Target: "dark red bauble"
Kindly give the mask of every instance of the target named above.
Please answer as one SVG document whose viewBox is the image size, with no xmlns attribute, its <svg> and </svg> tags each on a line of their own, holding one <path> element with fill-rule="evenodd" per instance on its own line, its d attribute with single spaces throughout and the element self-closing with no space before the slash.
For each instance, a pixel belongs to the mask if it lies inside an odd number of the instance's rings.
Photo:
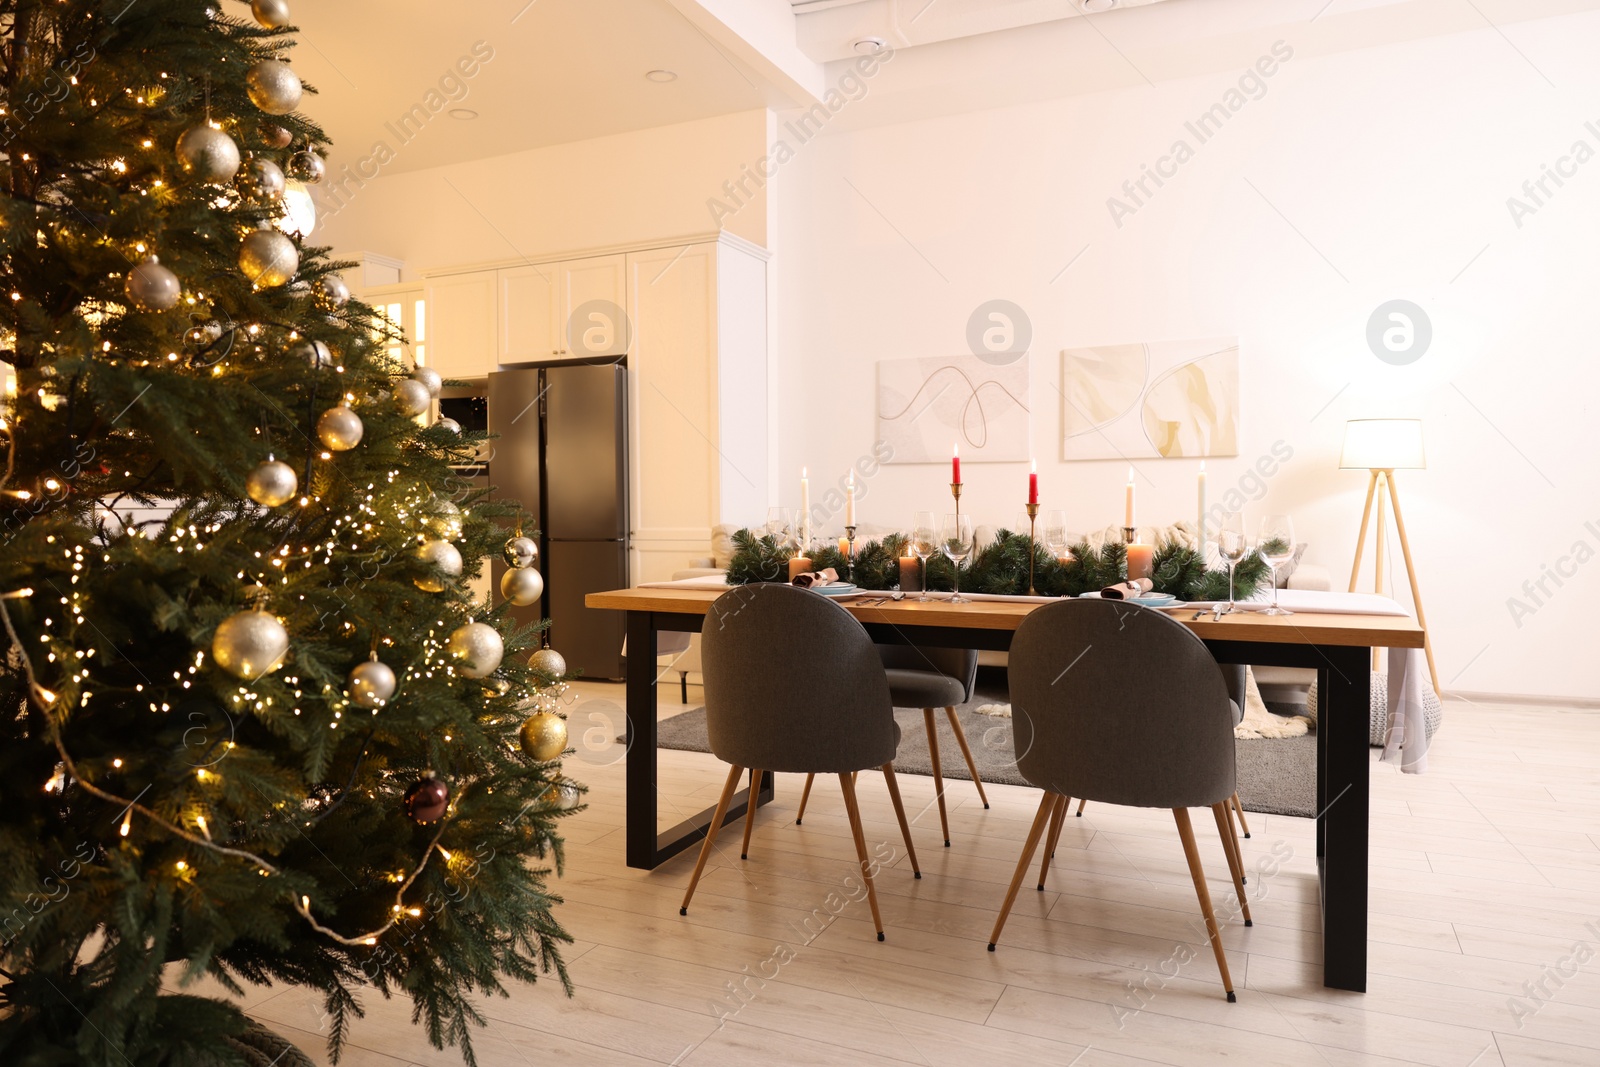
<svg viewBox="0 0 1600 1067">
<path fill-rule="evenodd" d="M 418 824 L 428 824 L 436 821 L 445 814 L 449 799 L 449 789 L 445 782 L 430 775 L 419 780 L 406 791 L 403 800 L 406 815 Z"/>
<path fill-rule="evenodd" d="M 292 141 L 292 133 L 280 126 L 269 124 L 262 127 L 262 138 L 273 148 L 280 149 L 288 147 Z"/>
</svg>

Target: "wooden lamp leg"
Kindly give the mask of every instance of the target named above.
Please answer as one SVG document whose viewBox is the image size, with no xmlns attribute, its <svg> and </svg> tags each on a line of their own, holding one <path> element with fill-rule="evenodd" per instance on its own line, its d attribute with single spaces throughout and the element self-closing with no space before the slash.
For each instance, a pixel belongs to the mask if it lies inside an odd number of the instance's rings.
<svg viewBox="0 0 1600 1067">
<path fill-rule="evenodd" d="M 1424 648 L 1435 693 L 1442 694 L 1431 644 L 1431 632 L 1428 631 L 1415 568 L 1398 497 L 1398 492 L 1391 473 L 1388 483 L 1388 488 L 1401 548 L 1419 624 L 1424 628 L 1425 634 Z"/>
<path fill-rule="evenodd" d="M 1188 810 L 1183 808 L 1174 808 L 1173 812 L 1200 905 L 1228 1001 L 1235 1002 L 1236 998 L 1198 851 Z"/>
<path fill-rule="evenodd" d="M 687 909 L 714 846 L 715 839 L 729 808 L 743 768 L 736 765 L 731 767 L 704 841 L 680 909 L 680 915 L 687 915 Z M 753 793 L 750 801 L 752 808 L 755 804 L 755 798 Z"/>
<path fill-rule="evenodd" d="M 908 820 L 905 813 L 892 762 L 883 765 L 882 769 L 898 822 L 905 842 L 915 878 L 919 879 L 922 877 L 916 856 Z"/>
<path fill-rule="evenodd" d="M 814 779 L 814 774 L 808 774 L 805 781 L 796 819 L 796 825 L 801 825 L 803 821 L 803 817 L 807 804 Z"/>
<path fill-rule="evenodd" d="M 752 768 L 749 791 L 751 799 L 747 807 L 743 839 L 741 850 L 741 860 L 747 860 L 757 808 L 756 797 L 759 791 L 763 772 Z"/>
<path fill-rule="evenodd" d="M 989 810 L 990 806 L 967 739 L 954 706 L 946 707 L 947 714 L 959 746 L 962 752 L 977 791 L 984 808 Z"/>
<path fill-rule="evenodd" d="M 885 936 L 871 872 L 871 862 L 868 856 L 855 790 L 854 775 L 840 772 L 839 777 L 858 858 L 868 897 L 869 906 L 879 942 L 885 941 Z"/>
<path fill-rule="evenodd" d="M 1349 586 L 1350 593 L 1356 591 L 1367 536 L 1368 526 L 1377 489 L 1378 470 L 1370 470 L 1369 475 L 1369 483 L 1366 495 Z"/>
<path fill-rule="evenodd" d="M 1057 796 L 1045 791 L 1026 840 L 1018 863 L 988 944 L 988 951 L 993 951 L 1019 891 L 1022 880 L 1031 864 L 1031 860 L 1054 810 Z"/>
<path fill-rule="evenodd" d="M 944 791 L 940 756 L 933 709 L 924 707 L 925 726 L 931 761 L 932 775 L 935 783 L 937 804 L 945 847 L 950 847 L 950 836 Z"/>
</svg>

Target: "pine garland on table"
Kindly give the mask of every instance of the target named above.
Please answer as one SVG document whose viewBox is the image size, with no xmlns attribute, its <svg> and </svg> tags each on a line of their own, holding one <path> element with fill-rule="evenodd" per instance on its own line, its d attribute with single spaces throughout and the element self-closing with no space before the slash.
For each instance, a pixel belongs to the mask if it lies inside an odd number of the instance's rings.
<svg viewBox="0 0 1600 1067">
<path fill-rule="evenodd" d="M 1073 597 L 1126 580 L 1126 545 L 1108 541 L 1095 550 L 1083 541 L 1071 547 L 1072 558 L 1063 563 L 1037 542 L 1033 542 L 1033 583 L 1039 595 Z M 1027 595 L 1029 580 L 1030 537 L 1001 529 L 992 542 L 968 561 L 961 574 L 961 591 L 999 595 Z M 1209 569 L 1199 551 L 1171 541 L 1157 549 L 1152 560 L 1153 589 L 1185 602 L 1228 600 L 1228 572 Z M 899 561 L 909 546 L 905 536 L 896 532 L 879 541 L 858 542 L 853 566 L 836 545 L 828 544 L 810 553 L 813 571 L 832 567 L 841 577 L 852 574 L 852 582 L 863 589 L 887 590 L 900 584 Z M 726 574 L 729 584 L 787 581 L 787 563 L 795 551 L 780 545 L 774 537 L 740 529 L 733 537 L 735 552 Z M 1234 566 L 1234 596 L 1247 599 L 1268 581 L 1271 568 L 1259 554 L 1252 552 Z M 941 553 L 926 560 L 924 586 L 930 591 L 950 591 L 955 587 L 953 563 Z"/>
</svg>

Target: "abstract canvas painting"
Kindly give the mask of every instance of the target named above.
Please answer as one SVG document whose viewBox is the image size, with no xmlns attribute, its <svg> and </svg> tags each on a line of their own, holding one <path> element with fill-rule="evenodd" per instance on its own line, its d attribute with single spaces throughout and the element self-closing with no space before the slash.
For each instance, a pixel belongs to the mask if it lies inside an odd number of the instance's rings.
<svg viewBox="0 0 1600 1067">
<path fill-rule="evenodd" d="M 958 444 L 964 462 L 1017 461 L 1030 459 L 1029 370 L 1026 356 L 1001 366 L 969 355 L 879 361 L 877 365 L 877 425 L 879 438 L 893 446 L 893 463 L 948 462 L 953 444 Z"/>
<path fill-rule="evenodd" d="M 1213 340 L 1136 343 L 1069 349 L 1062 352 L 1062 459 L 1070 460 L 1232 456 L 1238 455 L 1239 407 L 1238 339 Z"/>
</svg>

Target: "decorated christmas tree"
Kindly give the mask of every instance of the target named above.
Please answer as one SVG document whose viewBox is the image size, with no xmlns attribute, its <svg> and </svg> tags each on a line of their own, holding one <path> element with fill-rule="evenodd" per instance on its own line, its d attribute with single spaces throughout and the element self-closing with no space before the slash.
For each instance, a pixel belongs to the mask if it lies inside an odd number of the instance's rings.
<svg viewBox="0 0 1600 1067">
<path fill-rule="evenodd" d="M 0 1062 L 8 1066 L 244 1063 L 262 1037 L 228 1000 L 195 992 L 202 976 L 233 990 L 279 982 L 316 989 L 326 1002 L 335 1056 L 365 993 L 409 996 L 431 1042 L 470 1053 L 474 997 L 546 975 L 566 983 L 548 879 L 562 862 L 557 821 L 578 802 L 580 787 L 561 778 L 560 660 L 516 627 L 468 587 L 492 552 L 508 555 L 504 595 L 529 604 L 543 586 L 516 507 L 467 489 L 451 466 L 471 459 L 473 440 L 437 414 L 438 374 L 398 362 L 396 332 L 354 298 L 324 249 L 309 244 L 306 185 L 321 178 L 326 136 L 304 112 L 284 0 L 0 0 L 4 93 L 0 124 L 0 360 L 11 366 L 0 428 L 0 936 Z"/>
</svg>

